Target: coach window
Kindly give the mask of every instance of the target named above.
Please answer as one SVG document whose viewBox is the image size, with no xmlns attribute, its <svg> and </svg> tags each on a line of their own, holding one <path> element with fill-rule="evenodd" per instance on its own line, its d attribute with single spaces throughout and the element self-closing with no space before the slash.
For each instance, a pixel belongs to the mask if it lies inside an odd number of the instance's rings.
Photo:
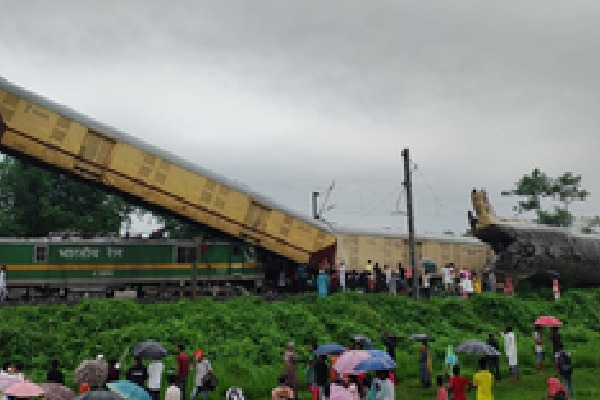
<svg viewBox="0 0 600 400">
<path fill-rule="evenodd" d="M 196 262 L 196 247 L 194 246 L 179 246 L 177 250 L 177 263 L 192 263 Z"/>
<path fill-rule="evenodd" d="M 47 263 L 48 253 L 48 247 L 45 245 L 37 245 L 35 248 L 35 262 L 38 263 Z"/>
</svg>

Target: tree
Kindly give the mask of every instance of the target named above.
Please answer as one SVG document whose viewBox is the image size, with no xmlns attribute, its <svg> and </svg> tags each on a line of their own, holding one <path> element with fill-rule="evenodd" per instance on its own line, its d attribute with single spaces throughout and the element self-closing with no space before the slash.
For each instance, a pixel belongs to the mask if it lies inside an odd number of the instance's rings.
<svg viewBox="0 0 600 400">
<path fill-rule="evenodd" d="M 40 168 L 27 161 L 19 160 L 5 156 L 0 162 L 0 236 L 29 237 L 40 237 L 56 231 L 76 231 L 86 234 L 109 233 L 118 234 L 123 222 L 128 219 L 135 208 L 120 197 L 105 192 L 89 183 L 83 182 L 65 174 L 48 171 Z"/>
<path fill-rule="evenodd" d="M 580 188 L 581 180 L 581 176 L 570 172 L 566 172 L 557 178 L 553 178 L 548 176 L 536 167 L 530 174 L 522 177 L 519 181 L 515 183 L 515 188 L 507 191 L 502 191 L 502 196 L 518 196 L 523 197 L 514 208 L 517 212 L 521 213 L 529 211 L 534 211 L 537 216 L 537 222 L 548 225 L 555 226 L 568 226 L 572 225 L 574 218 L 568 209 L 570 204 L 574 201 L 585 201 L 590 194 L 587 190 Z M 542 198 L 552 199 L 562 204 L 562 207 L 554 205 L 553 211 L 547 211 L 542 209 Z"/>
</svg>

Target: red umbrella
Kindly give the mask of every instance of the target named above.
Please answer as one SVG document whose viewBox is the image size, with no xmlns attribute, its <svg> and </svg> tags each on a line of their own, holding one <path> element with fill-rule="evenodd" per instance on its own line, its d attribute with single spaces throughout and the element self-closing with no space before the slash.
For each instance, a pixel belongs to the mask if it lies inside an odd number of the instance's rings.
<svg viewBox="0 0 600 400">
<path fill-rule="evenodd" d="M 10 386 L 4 393 L 8 396 L 22 398 L 32 398 L 41 396 L 44 392 L 42 388 L 30 382 L 26 381 L 22 382 L 16 383 Z"/>
<path fill-rule="evenodd" d="M 562 322 L 560 320 L 553 316 L 541 316 L 535 321 L 534 325 L 538 326 L 559 327 L 562 326 Z"/>
</svg>

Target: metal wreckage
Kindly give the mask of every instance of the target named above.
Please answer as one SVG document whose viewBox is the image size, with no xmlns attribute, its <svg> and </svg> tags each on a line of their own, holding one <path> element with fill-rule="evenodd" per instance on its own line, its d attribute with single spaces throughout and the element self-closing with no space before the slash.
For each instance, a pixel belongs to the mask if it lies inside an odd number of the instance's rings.
<svg viewBox="0 0 600 400">
<path fill-rule="evenodd" d="M 537 225 L 526 221 L 497 217 L 491 206 L 486 191 L 474 189 L 471 194 L 475 215 L 468 213 L 473 235 L 491 246 L 496 255 L 493 267 L 498 273 L 512 276 L 516 279 L 556 276 L 574 286 L 600 286 L 600 235 L 574 232 L 566 228 Z"/>
</svg>

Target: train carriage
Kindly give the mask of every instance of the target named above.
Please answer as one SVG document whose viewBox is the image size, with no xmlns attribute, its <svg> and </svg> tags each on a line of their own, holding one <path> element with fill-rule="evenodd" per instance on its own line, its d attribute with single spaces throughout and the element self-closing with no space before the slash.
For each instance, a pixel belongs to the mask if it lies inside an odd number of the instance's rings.
<svg viewBox="0 0 600 400">
<path fill-rule="evenodd" d="M 262 286 L 264 273 L 253 245 L 222 241 L 204 242 L 158 239 L 78 239 L 56 240 L 46 238 L 36 239 L 18 239 L 2 238 L 0 242 L 0 263 L 7 266 L 7 279 L 9 290 L 15 297 L 28 296 L 66 296 L 70 293 L 99 293 L 102 297 L 126 290 L 135 290 L 137 295 L 153 294 L 182 289 L 187 290 L 194 278 L 201 288 L 207 285 L 236 285 L 254 290 Z"/>
</svg>

